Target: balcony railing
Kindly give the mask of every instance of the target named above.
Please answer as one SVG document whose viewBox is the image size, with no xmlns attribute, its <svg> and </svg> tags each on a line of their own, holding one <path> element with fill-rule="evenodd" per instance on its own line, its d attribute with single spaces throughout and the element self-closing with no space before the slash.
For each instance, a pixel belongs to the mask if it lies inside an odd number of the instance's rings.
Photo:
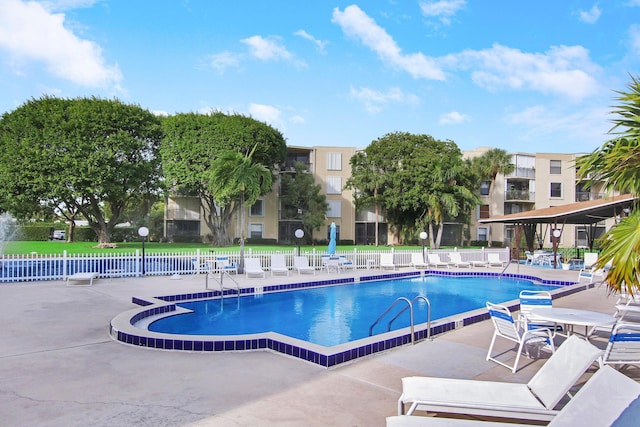
<svg viewBox="0 0 640 427">
<path fill-rule="evenodd" d="M 507 178 L 531 178 L 531 179 L 535 178 L 535 170 L 536 169 L 532 168 L 516 167 L 518 168 L 515 168 L 513 173 L 507 175 Z"/>
<path fill-rule="evenodd" d="M 192 210 L 182 209 L 172 209 L 166 210 L 167 220 L 173 220 L 196 221 L 200 221 L 200 214 Z"/>
<path fill-rule="evenodd" d="M 505 193 L 505 201 L 524 201 L 535 202 L 535 192 L 527 190 L 510 190 Z"/>
<path fill-rule="evenodd" d="M 603 193 L 580 192 L 576 192 L 576 202 L 580 202 L 592 200 L 596 200 L 603 199 L 606 195 Z"/>
</svg>

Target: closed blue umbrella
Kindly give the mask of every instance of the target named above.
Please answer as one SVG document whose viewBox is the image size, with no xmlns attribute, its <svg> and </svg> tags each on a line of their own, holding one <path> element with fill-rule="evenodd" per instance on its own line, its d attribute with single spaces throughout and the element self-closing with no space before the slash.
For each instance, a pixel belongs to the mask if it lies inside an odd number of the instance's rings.
<svg viewBox="0 0 640 427">
<path fill-rule="evenodd" d="M 336 227 L 335 222 L 332 222 L 330 228 L 330 239 L 327 251 L 328 254 L 335 254 L 336 252 Z"/>
</svg>

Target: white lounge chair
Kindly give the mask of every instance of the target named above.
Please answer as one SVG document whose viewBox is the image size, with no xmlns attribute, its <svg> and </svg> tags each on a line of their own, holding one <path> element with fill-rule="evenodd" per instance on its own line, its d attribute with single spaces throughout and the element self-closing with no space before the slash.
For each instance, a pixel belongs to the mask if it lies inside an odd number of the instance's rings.
<svg viewBox="0 0 640 427">
<path fill-rule="evenodd" d="M 413 252 L 412 254 L 411 252 L 411 259 L 410 266 L 414 267 L 415 268 L 428 268 L 429 265 L 428 262 L 425 262 L 423 253 L 417 253 Z"/>
<path fill-rule="evenodd" d="M 341 271 L 340 258 L 337 256 L 331 256 L 326 259 L 326 261 L 324 265 L 326 269 L 327 273 L 331 273 L 332 271 L 338 273 L 342 272 Z"/>
<path fill-rule="evenodd" d="M 504 261 L 500 260 L 500 255 L 497 253 L 488 253 L 487 256 L 487 263 L 489 267 L 503 267 L 506 265 L 506 261 Z"/>
<path fill-rule="evenodd" d="M 449 264 L 448 262 L 449 268 L 453 266 L 459 268 L 470 268 L 471 266 L 470 262 L 462 261 L 460 252 L 450 252 L 449 255 Z"/>
<path fill-rule="evenodd" d="M 355 269 L 355 263 L 348 259 L 344 256 L 339 256 L 340 267 L 344 270 L 349 269 Z"/>
<path fill-rule="evenodd" d="M 215 268 L 217 272 L 223 273 L 227 272 L 228 273 L 238 273 L 237 267 L 235 263 L 231 263 L 228 256 L 216 256 L 215 263 Z"/>
<path fill-rule="evenodd" d="M 618 422 L 624 422 L 629 416 L 629 426 L 635 425 L 638 417 L 637 410 L 638 398 L 640 394 L 640 384 L 623 374 L 608 366 L 604 366 L 595 373 L 549 423 L 547 427 L 602 426 L 611 426 Z M 457 419 L 442 417 L 402 416 L 387 417 L 386 422 L 387 427 L 499 427 L 530 426 L 530 424 L 521 424 L 468 419 Z"/>
<path fill-rule="evenodd" d="M 587 263 L 587 253 L 585 253 L 585 267 L 579 270 L 578 280 L 587 279 L 592 283 L 599 277 L 599 281 L 603 281 L 605 277 L 607 271 L 612 265 L 611 261 L 606 264 L 605 268 L 599 268 L 595 265 L 596 260 L 590 267 L 586 267 Z"/>
<path fill-rule="evenodd" d="M 306 273 L 310 273 L 315 275 L 316 270 L 315 269 L 315 268 L 310 266 L 308 260 L 309 259 L 305 256 L 295 256 L 294 259 L 294 270 L 297 270 L 299 275 Z"/>
<path fill-rule="evenodd" d="M 394 263 L 393 257 L 393 253 L 382 253 L 380 256 L 380 268 L 382 269 L 389 268 L 394 270 L 396 269 L 396 265 Z"/>
<path fill-rule="evenodd" d="M 602 361 L 606 364 L 622 366 L 629 365 L 640 365 L 640 323 L 622 323 L 618 322 L 614 327 L 611 333 L 607 347 Z"/>
<path fill-rule="evenodd" d="M 419 410 L 447 413 L 490 416 L 531 420 L 550 420 L 560 412 L 555 409 L 560 401 L 594 362 L 600 358 L 602 351 L 585 340 L 573 335 L 567 339 L 539 370 L 527 384 L 426 377 L 406 377 L 402 379 L 403 390 L 398 402 L 398 415 L 405 414 L 405 405 L 409 403 L 410 407 L 406 413 L 410 415 Z"/>
<path fill-rule="evenodd" d="M 271 266 L 270 268 L 272 277 L 277 274 L 280 274 L 288 276 L 289 274 L 289 270 L 286 264 L 285 256 L 281 254 L 271 254 Z"/>
<path fill-rule="evenodd" d="M 539 346 L 548 346 L 553 354 L 554 350 L 553 335 L 550 328 L 528 329 L 526 323 L 514 320 L 509 310 L 506 306 L 494 304 L 487 302 L 487 308 L 494 326 L 494 333 L 487 353 L 486 360 L 490 360 L 508 368 L 514 373 L 516 372 L 519 360 L 527 344 L 535 344 Z M 497 338 L 505 339 L 514 343 L 517 345 L 517 354 L 513 365 L 511 366 L 504 362 L 495 358 L 492 354 Z M 502 352 L 495 356 L 501 356 L 507 352 Z"/>
<path fill-rule="evenodd" d="M 259 258 L 245 258 L 245 274 L 248 279 L 251 276 L 259 276 L 265 279 L 265 271 L 262 269 Z"/>
<path fill-rule="evenodd" d="M 195 258 L 191 258 L 191 263 L 193 267 L 193 274 L 208 273 L 210 270 L 210 265 L 205 262 L 200 262 L 197 258 L 193 257 Z"/>
<path fill-rule="evenodd" d="M 482 260 L 470 260 L 469 263 L 470 263 L 472 267 L 487 267 L 487 262 Z"/>
<path fill-rule="evenodd" d="M 430 254 L 432 253 L 428 254 L 428 264 L 437 268 L 443 267 L 448 267 L 449 265 L 448 263 L 441 261 L 441 260 L 438 254 Z"/>
</svg>

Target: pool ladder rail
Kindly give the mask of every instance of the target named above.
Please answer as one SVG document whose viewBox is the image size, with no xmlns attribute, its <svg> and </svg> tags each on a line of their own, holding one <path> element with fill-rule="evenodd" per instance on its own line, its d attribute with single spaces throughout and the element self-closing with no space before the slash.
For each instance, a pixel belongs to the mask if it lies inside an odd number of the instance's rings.
<svg viewBox="0 0 640 427">
<path fill-rule="evenodd" d="M 221 294 L 221 298 L 224 298 L 224 291 L 225 289 L 229 290 L 236 291 L 236 296 L 240 297 L 240 286 L 238 282 L 231 276 L 229 272 L 225 271 L 220 271 L 219 280 L 217 276 L 214 272 L 207 273 L 205 280 L 205 288 L 209 290 L 209 278 L 213 279 L 218 285 L 220 289 Z M 224 281 L 225 276 L 236 285 L 233 287 L 225 286 Z"/>
<path fill-rule="evenodd" d="M 431 338 L 430 331 L 431 333 L 431 305 L 429 299 L 425 296 L 419 295 L 410 300 L 405 297 L 399 297 L 383 312 L 369 328 L 369 336 L 372 336 L 375 325 L 391 311 L 398 303 L 404 302 L 408 304 L 394 316 L 389 322 L 387 326 L 387 331 L 390 331 L 392 323 L 402 314 L 408 309 L 410 310 L 410 321 L 411 343 L 415 345 L 415 336 L 414 331 L 415 327 L 414 318 L 414 308 L 413 303 L 417 300 L 424 300 L 427 305 L 427 339 Z"/>
</svg>

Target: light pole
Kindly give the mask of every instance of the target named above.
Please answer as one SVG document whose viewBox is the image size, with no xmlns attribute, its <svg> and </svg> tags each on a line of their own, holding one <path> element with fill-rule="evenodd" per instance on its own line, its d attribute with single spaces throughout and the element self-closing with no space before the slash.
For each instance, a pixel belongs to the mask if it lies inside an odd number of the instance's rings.
<svg viewBox="0 0 640 427">
<path fill-rule="evenodd" d="M 141 238 L 142 236 L 142 274 L 144 277 L 145 273 L 145 242 L 147 237 L 149 233 L 149 229 L 148 228 L 143 226 L 138 229 L 138 233 Z"/>
<path fill-rule="evenodd" d="M 304 236 L 304 231 L 301 229 L 296 229 L 295 232 L 295 237 L 298 239 L 297 244 L 297 253 L 299 257 L 300 255 L 300 250 L 301 240 Z"/>
<path fill-rule="evenodd" d="M 419 234 L 422 244 L 422 252 L 423 262 L 425 262 L 426 264 L 425 253 L 425 242 L 428 236 L 427 232 L 423 231 Z"/>
</svg>

